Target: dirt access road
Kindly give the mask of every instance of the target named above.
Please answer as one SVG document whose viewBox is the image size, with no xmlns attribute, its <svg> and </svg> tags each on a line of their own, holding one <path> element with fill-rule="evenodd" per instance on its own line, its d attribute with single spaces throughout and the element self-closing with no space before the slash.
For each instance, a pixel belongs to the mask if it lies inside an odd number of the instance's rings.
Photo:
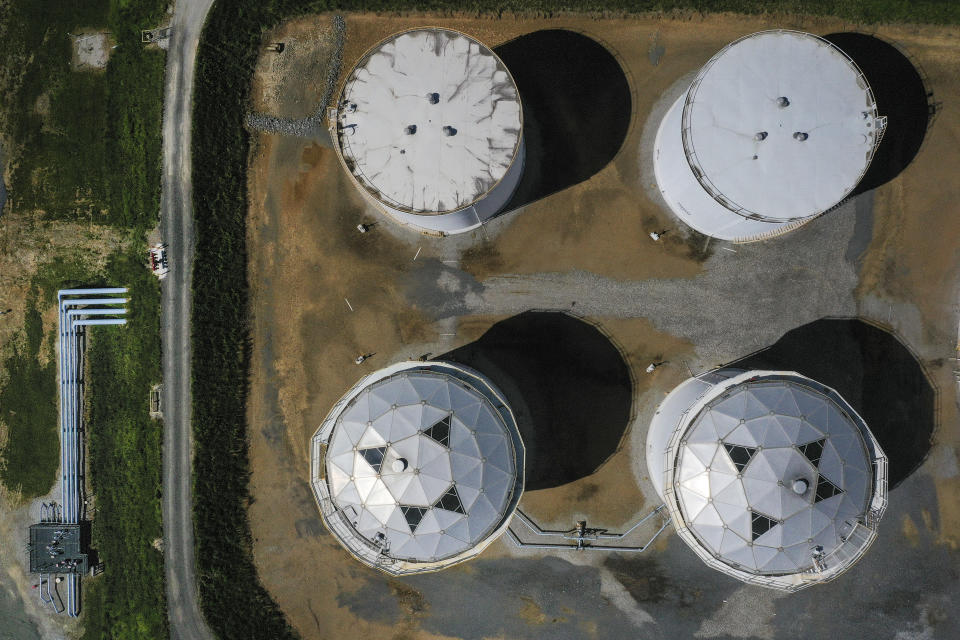
<svg viewBox="0 0 960 640">
<path fill-rule="evenodd" d="M 191 455 L 191 349 L 190 344 L 191 276 L 194 247 L 190 155 L 193 82 L 197 46 L 206 15 L 213 0 L 178 0 L 173 14 L 171 40 L 167 53 L 163 134 L 163 176 L 161 198 L 161 233 L 168 246 L 169 274 L 162 286 L 161 329 L 162 333 L 164 437 L 163 464 L 163 513 L 165 573 L 171 637 L 178 640 L 203 640 L 213 638 L 199 611 L 194 557 Z"/>
</svg>

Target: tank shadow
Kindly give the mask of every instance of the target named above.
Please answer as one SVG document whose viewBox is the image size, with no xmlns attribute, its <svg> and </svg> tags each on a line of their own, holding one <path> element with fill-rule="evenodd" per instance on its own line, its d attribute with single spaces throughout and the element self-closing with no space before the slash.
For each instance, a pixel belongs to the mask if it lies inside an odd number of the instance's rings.
<svg viewBox="0 0 960 640">
<path fill-rule="evenodd" d="M 591 474 L 618 448 L 631 417 L 633 386 L 630 370 L 617 347 L 594 326 L 563 312 L 539 312 L 531 311 L 497 322 L 477 341 L 436 357 L 470 366 L 480 371 L 502 390 L 514 411 L 526 449 L 525 472 L 527 490 L 545 489 L 568 483 Z"/>
<path fill-rule="evenodd" d="M 517 38 L 494 48 L 515 79 L 523 105 L 526 157 L 523 175 L 513 196 L 503 211 L 511 211 L 588 179 L 609 163 L 621 148 L 630 125 L 632 105 L 630 86 L 619 62 L 604 46 L 587 36 L 573 31 L 556 29 L 537 31 Z"/>
<path fill-rule="evenodd" d="M 896 46 L 876 37 L 861 33 L 844 32 L 825 35 L 825 39 L 836 45 L 855 61 L 867 78 L 875 95 L 879 114 L 887 117 L 887 126 L 880 145 L 864 177 L 851 195 L 857 195 L 880 186 L 893 179 L 905 169 L 918 153 L 935 112 L 932 89 L 926 84 L 920 69 Z"/>
<path fill-rule="evenodd" d="M 773 345 L 727 365 L 742 369 L 794 370 L 837 390 L 861 416 L 879 441 L 889 460 L 889 487 L 895 488 L 919 467 L 930 450 L 937 419 L 937 391 L 918 359 L 896 336 L 879 327 L 859 319 L 824 318 L 789 331 Z"/>
</svg>

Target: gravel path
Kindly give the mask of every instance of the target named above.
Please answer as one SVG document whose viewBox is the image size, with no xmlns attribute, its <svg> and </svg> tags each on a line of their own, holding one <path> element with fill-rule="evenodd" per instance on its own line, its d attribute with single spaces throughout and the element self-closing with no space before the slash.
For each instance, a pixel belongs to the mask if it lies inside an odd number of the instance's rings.
<svg viewBox="0 0 960 640">
<path fill-rule="evenodd" d="M 654 279 L 642 281 L 620 281 L 585 272 L 495 276 L 478 283 L 468 274 L 445 263 L 423 264 L 408 293 L 412 301 L 439 318 L 469 314 L 512 315 L 531 309 L 570 309 L 585 316 L 625 318 L 645 317 L 659 329 L 697 344 L 698 366 L 705 367 L 725 362 L 775 342 L 785 331 L 825 316 L 852 316 L 858 311 L 853 292 L 858 282 L 855 262 L 869 236 L 869 195 L 847 204 L 781 239 L 747 245 L 717 244 L 701 275 L 691 279 Z M 867 217 L 865 226 L 857 222 Z"/>
<path fill-rule="evenodd" d="M 342 16 L 336 14 L 332 20 L 331 28 L 333 33 L 334 47 L 327 71 L 327 75 L 323 93 L 318 102 L 318 109 L 312 116 L 305 118 L 287 118 L 258 113 L 249 113 L 246 118 L 246 126 L 253 130 L 274 134 L 305 138 L 317 138 L 325 147 L 331 144 L 326 122 L 326 109 L 335 91 L 342 64 L 342 57 L 346 34 L 346 24 Z"/>
</svg>

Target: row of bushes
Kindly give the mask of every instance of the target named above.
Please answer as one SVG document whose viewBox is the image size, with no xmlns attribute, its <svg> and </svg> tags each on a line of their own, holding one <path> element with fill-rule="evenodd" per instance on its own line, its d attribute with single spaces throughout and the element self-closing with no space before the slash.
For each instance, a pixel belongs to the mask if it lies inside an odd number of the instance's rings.
<svg viewBox="0 0 960 640">
<path fill-rule="evenodd" d="M 194 512 L 200 604 L 207 623 L 220 639 L 267 638 L 279 640 L 296 637 L 283 614 L 260 583 L 252 557 L 252 539 L 247 517 L 249 468 L 246 426 L 249 357 L 248 288 L 246 273 L 246 169 L 249 140 L 243 124 L 249 86 L 262 30 L 311 3 L 251 0 L 219 0 L 212 6 L 198 49 L 194 96 L 192 158 L 196 251 L 193 282 L 192 338 L 193 342 Z"/>
</svg>

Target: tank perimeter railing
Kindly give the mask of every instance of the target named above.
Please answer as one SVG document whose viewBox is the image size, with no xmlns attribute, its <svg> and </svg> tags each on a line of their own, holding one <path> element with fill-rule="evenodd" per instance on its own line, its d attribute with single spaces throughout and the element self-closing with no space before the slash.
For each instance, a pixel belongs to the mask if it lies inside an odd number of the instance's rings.
<svg viewBox="0 0 960 640">
<path fill-rule="evenodd" d="M 352 75 L 381 45 L 403 34 L 414 31 L 431 30 L 453 31 L 472 40 L 491 52 L 516 88 L 516 83 L 507 67 L 493 50 L 465 33 L 448 28 L 434 27 L 418 27 L 399 32 L 372 46 L 359 58 L 353 70 L 344 77 L 337 92 L 338 99 L 335 106 L 329 106 L 329 97 L 326 104 L 327 124 L 333 147 L 342 165 L 360 191 L 378 208 L 388 207 L 401 212 L 416 215 L 440 215 L 458 212 L 475 205 L 489 196 L 504 179 L 511 168 L 521 156 L 521 144 L 523 140 L 523 118 L 522 99 L 517 95 L 521 115 L 520 126 L 521 133 L 518 137 L 511 160 L 502 176 L 486 188 L 483 194 L 469 202 L 444 211 L 436 211 L 411 207 L 376 189 L 371 179 L 362 171 L 354 160 L 348 160 L 343 149 L 349 150 L 351 158 L 355 158 L 349 138 L 353 135 L 358 125 L 354 123 L 345 124 L 340 122 L 341 113 L 350 114 L 354 110 L 348 110 L 351 103 L 346 96 L 347 85 Z"/>
<path fill-rule="evenodd" d="M 66 289 L 58 291 L 59 351 L 59 391 L 61 462 L 61 497 L 59 519 L 66 524 L 79 524 L 83 516 L 82 499 L 84 490 L 83 401 L 83 382 L 85 333 L 88 326 L 126 325 L 126 308 L 115 306 L 125 304 L 129 299 L 115 296 L 128 292 L 126 287 L 106 287 L 108 288 Z M 80 574 L 70 573 L 65 577 L 67 592 L 65 610 L 70 617 L 78 617 L 80 610 Z M 65 607 L 56 607 L 49 587 L 59 581 L 57 576 L 40 574 L 40 592 L 41 600 L 53 606 L 59 614 Z"/>
</svg>

